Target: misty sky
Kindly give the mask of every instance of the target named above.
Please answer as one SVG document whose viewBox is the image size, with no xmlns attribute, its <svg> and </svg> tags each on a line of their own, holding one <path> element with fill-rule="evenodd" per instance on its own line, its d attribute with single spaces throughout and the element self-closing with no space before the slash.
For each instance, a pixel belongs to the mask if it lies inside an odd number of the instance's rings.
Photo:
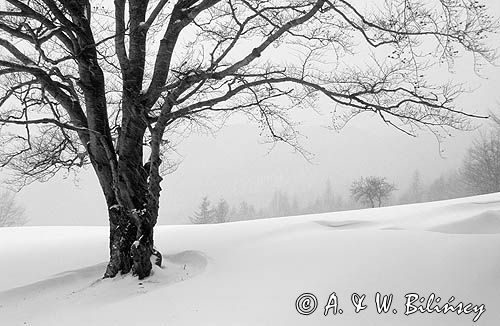
<svg viewBox="0 0 500 326">
<path fill-rule="evenodd" d="M 223 196 L 231 204 L 237 204 L 243 199 L 259 208 L 267 206 L 275 190 L 286 190 L 289 195 L 296 196 L 302 205 L 324 189 L 326 181 L 330 180 L 334 191 L 346 197 L 350 183 L 359 176 L 376 175 L 384 176 L 404 189 L 414 171 L 418 169 L 426 182 L 459 165 L 467 148 L 478 132 L 456 132 L 441 145 L 444 152 L 440 156 L 438 143 L 432 134 L 423 133 L 417 138 L 410 137 L 389 127 L 370 114 L 360 115 L 352 121 L 339 133 L 326 129 L 330 121 L 328 103 L 321 103 L 324 114 L 310 112 L 301 114 L 305 121 L 300 131 L 308 138 L 302 140 L 302 145 L 314 155 L 312 162 L 308 162 L 286 145 L 278 145 L 271 152 L 269 144 L 263 144 L 256 126 L 240 121 L 231 122 L 214 136 L 195 133 L 178 146 L 177 150 L 183 160 L 177 171 L 167 176 L 163 182 L 159 224 L 186 223 L 188 217 L 199 204 L 201 197 L 208 195 L 214 202 Z M 106 206 L 95 176 L 89 167 L 76 178 L 58 176 L 49 182 L 32 184 L 19 192 L 18 199 L 26 208 L 30 225 L 107 225 Z M 473 72 L 470 58 L 463 58 L 456 63 L 453 81 L 465 82 L 472 91 L 461 96 L 460 103 L 469 113 L 500 112 L 500 68 L 489 66 L 482 69 L 482 79 Z M 488 1 L 495 15 L 500 18 L 500 4 L 495 1 Z M 485 121 L 475 121 L 476 125 L 482 125 Z"/>
</svg>

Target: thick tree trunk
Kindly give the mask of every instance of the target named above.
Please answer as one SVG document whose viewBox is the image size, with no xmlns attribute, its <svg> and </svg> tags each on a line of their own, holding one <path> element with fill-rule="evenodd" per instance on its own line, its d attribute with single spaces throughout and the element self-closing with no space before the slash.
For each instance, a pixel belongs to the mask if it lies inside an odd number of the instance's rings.
<svg viewBox="0 0 500 326">
<path fill-rule="evenodd" d="M 132 224 L 125 211 L 120 205 L 113 205 L 109 210 L 110 236 L 109 240 L 110 252 L 110 260 L 104 277 L 114 277 L 119 271 L 123 274 L 130 272 L 132 266 L 131 255 L 131 247 L 136 237 L 136 226 Z"/>
<path fill-rule="evenodd" d="M 144 135 L 147 125 L 145 121 L 140 118 L 142 109 L 141 104 L 135 102 L 136 97 L 130 96 L 129 89 L 125 89 L 122 106 L 124 114 L 116 152 L 115 158 L 113 176 L 113 192 L 116 200 L 108 201 L 110 228 L 110 261 L 104 277 L 113 277 L 118 273 L 126 274 L 131 271 L 141 279 L 150 275 L 152 268 L 151 257 L 154 256 L 155 262 L 161 266 L 161 255 L 154 249 L 153 234 L 153 229 L 156 222 L 158 207 L 149 205 L 151 195 L 148 189 L 149 181 L 149 169 L 143 166 L 143 143 Z"/>
<path fill-rule="evenodd" d="M 153 235 L 153 226 L 149 214 L 145 209 L 141 210 L 131 210 L 127 211 L 117 204 L 109 209 L 110 231 L 110 260 L 104 276 L 106 278 L 115 276 L 119 273 L 126 274 L 130 272 L 142 279 L 150 275 L 152 268 L 152 259 L 154 259 L 154 263 L 161 267 L 162 259 L 161 254 L 154 248 Z"/>
<path fill-rule="evenodd" d="M 149 218 L 145 216 L 138 217 L 140 220 L 140 226 L 137 233 L 136 239 L 131 246 L 132 268 L 133 273 L 139 277 L 140 280 L 150 275 L 152 267 L 151 257 L 152 257 L 154 251 L 153 242 L 153 226 L 152 226 Z M 139 215 L 150 215 L 145 212 L 143 213 L 133 213 Z"/>
</svg>

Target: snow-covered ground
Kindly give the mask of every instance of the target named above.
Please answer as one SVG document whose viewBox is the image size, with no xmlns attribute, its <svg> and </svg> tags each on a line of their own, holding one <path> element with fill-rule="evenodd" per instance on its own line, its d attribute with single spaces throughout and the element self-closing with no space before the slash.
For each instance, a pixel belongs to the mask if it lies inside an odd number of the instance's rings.
<svg viewBox="0 0 500 326">
<path fill-rule="evenodd" d="M 483 196 L 439 202 L 354 211 L 201 226 L 158 226 L 156 232 L 156 244 L 165 256 L 163 268 L 155 268 L 153 276 L 141 282 L 130 276 L 101 280 L 107 260 L 107 229 L 102 227 L 33 227 L 0 229 L 0 325 L 300 325 L 472 325 L 474 317 L 479 316 L 478 325 L 500 325 L 500 193 Z M 426 298 L 433 293 L 441 298 L 438 308 L 455 296 L 451 304 L 455 306 L 462 301 L 468 314 L 418 312 L 405 316 L 405 310 L 412 311 L 418 306 L 416 302 L 407 304 L 408 293 L 415 293 Z M 317 310 L 309 315 L 300 315 L 296 309 L 296 300 L 303 293 L 313 293 L 317 299 Z M 375 298 L 377 292 L 383 295 L 393 294 L 393 304 L 387 313 L 377 314 Z M 357 313 L 351 299 L 353 292 L 365 297 L 366 309 Z M 324 315 L 325 307 L 333 291 L 337 300 L 337 315 L 331 309 Z M 305 312 L 311 307 L 305 299 L 298 307 Z"/>
</svg>

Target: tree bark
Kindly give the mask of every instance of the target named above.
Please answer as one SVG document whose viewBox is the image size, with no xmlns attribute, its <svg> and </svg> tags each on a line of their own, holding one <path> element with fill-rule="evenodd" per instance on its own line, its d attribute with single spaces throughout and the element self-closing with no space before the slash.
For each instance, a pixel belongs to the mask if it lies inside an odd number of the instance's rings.
<svg viewBox="0 0 500 326">
<path fill-rule="evenodd" d="M 135 225 L 131 224 L 123 208 L 118 205 L 116 205 L 109 208 L 110 240 L 109 247 L 110 245 L 110 259 L 105 273 L 105 277 L 113 277 L 119 273 L 125 274 L 131 270 L 131 254 L 130 252 L 131 246 L 135 239 L 136 230 Z"/>
<path fill-rule="evenodd" d="M 147 209 L 140 210 L 136 209 L 128 210 L 119 205 L 115 205 L 109 208 L 110 236 L 109 240 L 110 252 L 110 259 L 104 277 L 107 278 L 116 276 L 118 273 L 125 274 L 130 272 L 142 279 L 150 275 L 152 268 L 152 264 L 151 257 L 155 259 L 154 263 L 161 267 L 162 259 L 161 254 L 154 248 L 153 233 L 154 226 Z"/>
</svg>

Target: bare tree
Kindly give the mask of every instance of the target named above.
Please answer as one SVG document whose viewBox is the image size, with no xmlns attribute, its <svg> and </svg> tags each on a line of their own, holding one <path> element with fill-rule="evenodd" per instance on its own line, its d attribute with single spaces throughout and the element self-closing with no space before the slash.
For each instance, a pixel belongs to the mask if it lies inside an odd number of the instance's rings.
<svg viewBox="0 0 500 326">
<path fill-rule="evenodd" d="M 480 139 L 475 141 L 465 156 L 461 172 L 461 174 L 467 186 L 469 186 L 474 194 L 483 194 L 496 192 L 500 192 L 500 132 L 497 130 L 486 135 L 482 135 Z"/>
<path fill-rule="evenodd" d="M 163 165 L 169 160 L 168 151 L 175 142 L 175 136 L 198 126 L 219 126 L 232 112 L 241 112 L 260 124 L 270 141 L 285 141 L 299 150 L 294 122 L 289 115 L 291 109 L 314 109 L 318 98 L 328 99 L 337 108 L 334 121 L 337 128 L 359 113 L 369 112 L 402 131 L 414 136 L 419 128 L 429 129 L 439 135 L 444 127 L 464 129 L 469 115 L 454 105 L 454 100 L 463 90 L 451 84 L 432 84 L 425 73 L 440 62 L 451 64 L 457 56 L 469 52 L 477 65 L 494 60 L 494 54 L 486 45 L 486 37 L 497 29 L 485 7 L 477 0 L 393 0 L 361 7 L 348 0 L 263 1 L 259 0 L 117 0 L 92 7 L 89 0 L 7 0 L 0 14 L 0 54 L 2 149 L 0 161 L 17 172 L 24 184 L 36 180 L 46 180 L 62 169 L 73 170 L 90 163 L 99 180 L 109 211 L 110 233 L 110 258 L 105 277 L 132 271 L 141 278 L 148 276 L 152 267 L 150 257 L 153 253 L 153 228 L 157 222 Z M 372 51 L 372 63 L 355 66 L 356 49 L 365 54 Z M 273 47 L 280 51 L 298 54 L 289 60 L 272 54 Z"/>
<path fill-rule="evenodd" d="M 352 183 L 350 191 L 354 199 L 359 202 L 370 205 L 372 208 L 376 206 L 380 207 L 384 199 L 388 199 L 392 192 L 396 189 L 395 185 L 390 183 L 385 180 L 387 179 L 383 177 L 369 176 L 371 177 L 362 178 Z"/>
<path fill-rule="evenodd" d="M 4 191 L 0 191 L 0 227 L 22 226 L 27 223 L 27 219 L 25 215 L 25 212 L 23 207 L 16 203 L 15 196 L 12 192 Z"/>
</svg>

